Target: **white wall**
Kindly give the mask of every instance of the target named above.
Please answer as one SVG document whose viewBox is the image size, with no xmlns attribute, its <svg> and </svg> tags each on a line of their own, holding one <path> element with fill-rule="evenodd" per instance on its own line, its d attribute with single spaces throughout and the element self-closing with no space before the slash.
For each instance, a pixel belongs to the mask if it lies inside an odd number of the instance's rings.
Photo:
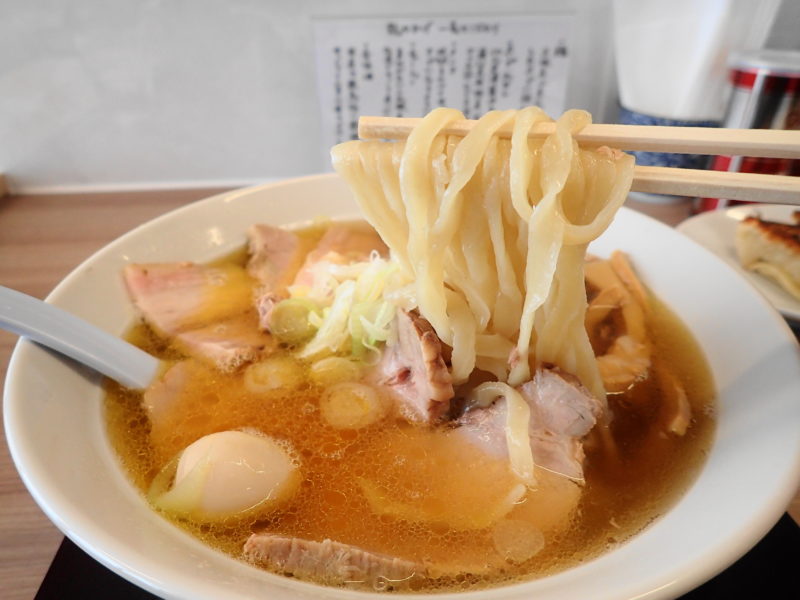
<svg viewBox="0 0 800 600">
<path fill-rule="evenodd" d="M 310 20 L 314 17 L 347 15 L 370 16 L 496 14 L 567 12 L 576 14 L 575 47 L 566 105 L 589 109 L 599 122 L 616 117 L 616 94 L 610 38 L 610 0 L 339 0 L 335 2 L 284 0 L 0 0 L 0 171 L 7 174 L 13 192 L 168 185 L 242 184 L 327 170 L 319 151 L 319 122 Z"/>
</svg>

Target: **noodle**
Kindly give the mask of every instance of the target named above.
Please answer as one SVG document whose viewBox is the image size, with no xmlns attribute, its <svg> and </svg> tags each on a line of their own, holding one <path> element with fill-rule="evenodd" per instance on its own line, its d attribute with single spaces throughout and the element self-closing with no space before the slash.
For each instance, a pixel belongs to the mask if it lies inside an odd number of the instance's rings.
<svg viewBox="0 0 800 600">
<path fill-rule="evenodd" d="M 518 111 L 491 111 L 481 118 L 463 139 L 441 134 L 446 125 L 465 117 L 455 109 L 437 108 L 426 116 L 405 142 L 353 141 L 337 145 L 332 152 L 334 167 L 350 185 L 366 217 L 385 240 L 408 285 L 407 299 L 431 324 L 442 341 L 452 347 L 452 372 L 454 383 L 463 383 L 477 365 L 513 387 L 529 379 L 537 364 L 552 363 L 575 375 L 599 400 L 606 398 L 602 380 L 584 325 L 587 306 L 583 267 L 587 245 L 605 230 L 625 198 L 632 180 L 633 157 L 606 149 L 580 150 L 572 135 L 592 121 L 585 111 L 569 110 L 557 120 L 555 131 L 541 143 L 528 139 L 532 126 L 551 119 L 539 108 L 531 107 Z M 511 141 L 496 138 L 497 129 L 513 122 Z"/>
</svg>

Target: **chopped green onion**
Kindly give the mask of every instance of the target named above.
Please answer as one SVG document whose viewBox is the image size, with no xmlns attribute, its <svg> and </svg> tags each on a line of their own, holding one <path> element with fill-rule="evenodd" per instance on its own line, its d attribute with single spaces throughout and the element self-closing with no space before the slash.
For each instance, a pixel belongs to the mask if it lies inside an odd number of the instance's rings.
<svg viewBox="0 0 800 600">
<path fill-rule="evenodd" d="M 270 318 L 270 332 L 280 342 L 294 346 L 304 343 L 313 337 L 318 327 L 313 323 L 312 316 L 317 315 L 318 308 L 314 303 L 306 299 L 290 298 L 278 302 L 273 309 Z"/>
</svg>

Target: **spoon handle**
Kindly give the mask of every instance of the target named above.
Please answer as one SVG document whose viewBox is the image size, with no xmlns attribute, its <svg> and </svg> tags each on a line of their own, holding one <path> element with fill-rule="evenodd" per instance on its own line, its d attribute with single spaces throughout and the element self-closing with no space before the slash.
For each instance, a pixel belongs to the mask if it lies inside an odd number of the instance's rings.
<svg viewBox="0 0 800 600">
<path fill-rule="evenodd" d="M 35 298 L 0 285 L 0 328 L 28 338 L 82 363 L 130 388 L 139 389 L 147 387 L 154 379 L 159 369 L 160 361 L 142 350 L 59 308 Z"/>
</svg>

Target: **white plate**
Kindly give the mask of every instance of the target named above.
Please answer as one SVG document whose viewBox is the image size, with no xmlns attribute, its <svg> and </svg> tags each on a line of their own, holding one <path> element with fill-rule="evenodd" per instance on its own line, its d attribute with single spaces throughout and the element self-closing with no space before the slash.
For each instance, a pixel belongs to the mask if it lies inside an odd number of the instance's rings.
<svg viewBox="0 0 800 600">
<path fill-rule="evenodd" d="M 676 228 L 719 256 L 748 279 L 785 317 L 800 321 L 800 302 L 793 297 L 776 283 L 760 274 L 749 271 L 741 267 L 737 257 L 734 240 L 737 223 L 747 216 L 752 215 L 768 220 L 791 223 L 791 213 L 800 207 L 774 204 L 739 205 L 725 210 L 718 210 L 706 212 L 688 219 Z"/>
<path fill-rule="evenodd" d="M 466 594 L 437 596 L 437 600 L 458 599 L 586 598 L 610 600 L 675 598 L 710 578 L 748 551 L 781 517 L 800 482 L 800 349 L 783 319 L 750 285 L 718 258 L 673 229 L 633 211 L 623 208 L 609 230 L 591 247 L 594 254 L 605 255 L 618 248 L 628 253 L 648 286 L 680 316 L 695 335 L 707 357 L 719 391 L 719 418 L 717 435 L 700 476 L 676 506 L 633 539 L 601 557 L 551 577 L 522 584 Z M 98 377 L 24 340 L 15 349 L 8 371 L 4 402 L 5 429 L 12 456 L 30 493 L 54 523 L 80 547 L 115 572 L 164 599 L 212 600 L 335 598 L 386 600 L 387 596 L 321 587 L 261 571 L 214 551 L 158 516 L 122 474 L 106 436 Z M 336 176 L 328 174 L 219 195 L 178 210 L 137 228 L 105 247 L 72 272 L 47 299 L 119 336 L 131 324 L 134 315 L 119 274 L 126 263 L 182 259 L 208 261 L 243 245 L 246 227 L 254 222 L 293 223 L 319 215 L 352 216 L 357 212 L 350 194 Z"/>
</svg>

